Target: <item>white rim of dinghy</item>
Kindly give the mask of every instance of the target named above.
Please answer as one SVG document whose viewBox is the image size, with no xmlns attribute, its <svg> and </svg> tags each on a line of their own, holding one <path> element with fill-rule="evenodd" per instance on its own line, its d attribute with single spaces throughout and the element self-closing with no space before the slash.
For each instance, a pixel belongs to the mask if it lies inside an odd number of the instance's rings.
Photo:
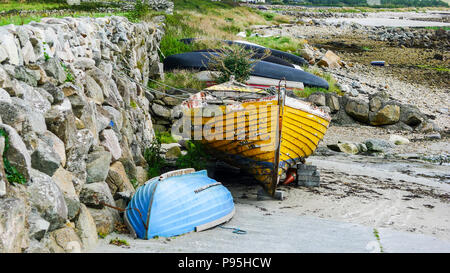
<svg viewBox="0 0 450 273">
<path fill-rule="evenodd" d="M 168 172 L 165 173 L 159 176 L 158 180 L 161 181 L 170 177 L 176 176 L 180 176 L 186 174 L 192 173 L 196 171 L 195 170 L 194 168 L 185 168 L 187 169 L 176 170 Z"/>
<path fill-rule="evenodd" d="M 195 232 L 198 232 L 206 230 L 211 228 L 228 221 L 234 216 L 235 212 L 235 208 L 233 208 L 233 210 L 228 214 L 220 218 L 215 220 L 208 223 L 203 224 L 195 227 Z"/>
</svg>

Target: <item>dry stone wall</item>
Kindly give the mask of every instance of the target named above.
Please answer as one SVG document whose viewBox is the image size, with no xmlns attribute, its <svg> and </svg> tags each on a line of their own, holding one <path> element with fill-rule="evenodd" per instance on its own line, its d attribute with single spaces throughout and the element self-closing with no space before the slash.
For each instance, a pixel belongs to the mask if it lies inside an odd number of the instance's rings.
<svg viewBox="0 0 450 273">
<path fill-rule="evenodd" d="M 126 18 L 114 16 L 102 18 L 47 18 L 21 26 L 11 25 L 0 27 L 0 153 L 3 159 L 0 163 L 0 252 L 70 252 L 87 251 L 97 244 L 98 233 L 110 233 L 121 219 L 119 213 L 103 204 L 119 206 L 134 193 L 133 183 L 144 183 L 146 179 L 146 164 L 143 153 L 153 140 L 154 134 L 149 102 L 141 85 L 147 85 L 148 78 L 158 72 L 159 57 L 157 51 L 163 32 L 162 25 L 154 22 L 131 23 Z"/>
</svg>

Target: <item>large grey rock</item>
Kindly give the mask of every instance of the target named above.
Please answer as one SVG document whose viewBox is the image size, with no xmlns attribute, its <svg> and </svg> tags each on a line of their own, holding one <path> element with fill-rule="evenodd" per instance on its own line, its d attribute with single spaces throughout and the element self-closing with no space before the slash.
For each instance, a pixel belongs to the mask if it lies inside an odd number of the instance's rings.
<svg viewBox="0 0 450 273">
<path fill-rule="evenodd" d="M 23 82 L 19 82 L 18 84 L 20 87 L 20 93 L 16 94 L 16 95 L 23 100 L 13 100 L 14 103 L 20 106 L 29 112 L 31 111 L 43 114 L 49 110 L 50 110 L 51 104 L 48 99 L 39 92 L 39 88 L 35 88 Z"/>
<path fill-rule="evenodd" d="M 103 203 L 111 205 L 115 205 L 114 200 L 107 183 L 105 182 L 96 182 L 94 183 L 85 184 L 80 194 L 80 201 L 84 204 L 89 207 L 97 208 L 101 208 L 105 205 L 101 204 Z"/>
<path fill-rule="evenodd" d="M 22 124 L 22 130 L 21 135 L 29 132 L 42 133 L 47 130 L 45 119 L 43 114 L 49 109 L 46 105 L 50 106 L 50 103 L 37 92 L 33 90 L 32 95 L 34 99 L 28 98 L 21 99 L 17 97 L 12 97 L 12 103 L 18 108 L 20 112 L 24 114 L 25 118 Z"/>
<path fill-rule="evenodd" d="M 111 115 L 113 123 L 113 127 L 112 125 L 113 131 L 115 127 L 117 128 L 117 132 L 120 132 L 121 128 L 122 130 L 123 121 L 123 117 L 121 112 L 110 106 L 103 106 L 103 110 L 104 109 Z"/>
<path fill-rule="evenodd" d="M 38 140 L 36 149 L 34 151 L 31 155 L 31 163 L 33 168 L 47 174 L 47 175 L 52 176 L 59 167 L 61 163 L 60 156 L 55 151 L 52 146 L 42 140 Z"/>
<path fill-rule="evenodd" d="M 0 29 L 0 50 L 2 54 L 3 61 L 7 61 L 10 64 L 15 65 L 17 66 L 22 64 L 23 60 L 20 55 L 18 46 L 13 35 L 7 31 L 2 29 L 1 31 Z M 6 58 L 3 57 L 6 56 Z"/>
<path fill-rule="evenodd" d="M 326 104 L 326 97 L 324 93 L 322 92 L 316 92 L 308 96 L 307 100 L 318 106 L 325 106 Z"/>
<path fill-rule="evenodd" d="M 326 107 L 327 105 L 330 109 L 331 113 L 333 113 L 333 114 L 340 110 L 340 106 L 339 99 L 338 95 L 334 93 L 326 93 Z"/>
<path fill-rule="evenodd" d="M 23 175 L 24 178 L 28 181 L 30 177 L 31 163 L 31 157 L 24 143 L 21 138 L 13 128 L 9 126 L 4 124 L 0 124 L 0 129 L 4 130 L 8 136 L 9 147 L 5 154 L 4 154 L 12 166 L 16 168 L 19 173 Z"/>
<path fill-rule="evenodd" d="M 396 145 L 402 145 L 410 143 L 410 141 L 405 137 L 397 135 L 391 135 L 389 139 L 389 141 L 393 142 Z"/>
<path fill-rule="evenodd" d="M 23 111 L 17 106 L 13 104 L 11 98 L 9 99 L 11 100 L 0 100 L 0 108 L 1 118 L 3 123 L 8 125 L 15 129 L 18 132 L 22 132 L 26 118 L 26 113 Z"/>
<path fill-rule="evenodd" d="M 64 194 L 64 198 L 66 202 L 68 211 L 68 219 L 71 220 L 77 215 L 80 209 L 80 201 L 75 189 L 76 177 L 71 173 L 59 166 L 59 168 L 52 177 L 55 182 Z"/>
<path fill-rule="evenodd" d="M 81 252 L 82 244 L 82 243 L 76 232 L 74 228 L 67 226 L 66 226 L 59 229 L 53 231 L 49 234 L 51 238 L 64 252 L 75 253 Z"/>
<path fill-rule="evenodd" d="M 369 118 L 369 107 L 368 103 L 362 100 L 350 98 L 347 101 L 345 108 L 346 113 L 356 120 L 364 123 L 368 122 Z"/>
<path fill-rule="evenodd" d="M 73 182 L 77 193 L 79 193 L 88 176 L 86 167 L 87 163 L 88 153 L 94 142 L 94 138 L 91 132 L 86 129 L 77 131 L 75 140 L 74 144 L 71 148 L 67 150 L 67 158 L 66 169 L 72 173 L 77 179 Z"/>
<path fill-rule="evenodd" d="M 393 124 L 399 121 L 400 119 L 400 108 L 398 105 L 388 104 L 374 113 L 372 111 L 369 115 L 370 123 L 372 125 L 386 125 Z"/>
<path fill-rule="evenodd" d="M 68 213 L 66 204 L 63 193 L 51 177 L 37 170 L 31 169 L 30 173 L 31 177 L 27 190 L 29 194 L 32 206 L 36 208 L 42 217 L 50 223 L 49 231 L 62 227 L 66 221 Z"/>
<path fill-rule="evenodd" d="M 86 252 L 92 249 L 97 245 L 98 241 L 98 236 L 96 224 L 94 219 L 90 213 L 87 207 L 81 203 L 80 212 L 75 222 L 77 233 L 82 242 L 83 248 Z"/>
<path fill-rule="evenodd" d="M 53 84 L 48 82 L 41 86 L 44 89 L 53 97 L 53 103 L 59 103 L 63 102 L 64 98 L 64 94 L 61 88 L 56 86 Z"/>
<path fill-rule="evenodd" d="M 0 253 L 20 252 L 24 246 L 28 232 L 26 228 L 26 213 L 25 204 L 23 200 L 16 198 L 0 198 Z"/>
<path fill-rule="evenodd" d="M 109 129 L 105 129 L 107 130 L 103 130 L 100 136 L 101 144 L 101 146 L 105 147 L 106 150 L 110 152 L 113 160 L 114 161 L 118 160 L 121 157 L 122 151 L 117 137 L 113 130 Z"/>
<path fill-rule="evenodd" d="M 23 60 L 25 65 L 31 64 L 36 62 L 37 58 L 34 52 L 33 46 L 30 41 L 26 41 L 25 45 L 22 49 Z"/>
<path fill-rule="evenodd" d="M 385 140 L 379 139 L 368 139 L 364 141 L 364 142 L 369 152 L 379 152 L 384 153 L 389 151 L 394 147 L 393 143 L 390 142 Z"/>
<path fill-rule="evenodd" d="M 2 88 L 0 88 L 0 101 L 5 101 L 3 102 L 11 103 L 12 101 L 11 102 L 11 97 L 7 91 Z"/>
<path fill-rule="evenodd" d="M 31 70 L 23 66 L 16 66 L 14 69 L 15 75 L 14 73 L 14 78 L 18 80 L 22 81 L 32 86 L 37 86 L 38 81 L 40 77 L 40 75 L 35 73 Z"/>
<path fill-rule="evenodd" d="M 426 121 L 426 117 L 425 116 L 418 108 L 418 107 L 411 105 L 401 105 L 400 110 L 400 121 L 413 128 L 415 128 L 422 124 L 422 123 Z"/>
<path fill-rule="evenodd" d="M 101 105 L 104 101 L 104 97 L 102 89 L 99 84 L 95 81 L 95 79 L 88 75 L 86 75 L 85 86 L 84 86 L 86 93 L 86 94 L 89 98 L 93 99 L 94 102 Z"/>
<path fill-rule="evenodd" d="M 40 135 L 39 138 L 46 142 L 49 146 L 51 146 L 53 150 L 59 157 L 61 161 L 61 165 L 64 167 L 66 163 L 66 155 L 64 142 L 57 137 L 56 135 L 49 131 L 46 131 L 46 132 Z"/>
<path fill-rule="evenodd" d="M 44 62 L 41 66 L 47 75 L 55 79 L 57 83 L 61 84 L 65 82 L 67 74 L 64 70 L 64 69 L 61 64 L 61 61 L 57 58 L 50 58 L 50 59 Z"/>
<path fill-rule="evenodd" d="M 343 142 L 345 143 L 340 143 L 327 145 L 327 147 L 334 151 L 347 153 L 348 154 L 358 154 L 359 152 L 358 146 L 356 144 L 348 142 Z"/>
<path fill-rule="evenodd" d="M 152 109 L 154 113 L 158 116 L 163 117 L 169 119 L 171 118 L 171 111 L 163 106 L 155 103 L 152 105 Z"/>
<path fill-rule="evenodd" d="M 104 207 L 102 209 L 92 208 L 88 207 L 88 209 L 95 222 L 97 231 L 100 234 L 108 234 L 114 231 L 114 227 L 116 222 L 120 220 L 118 212 L 110 208 Z"/>
<path fill-rule="evenodd" d="M 50 223 L 44 219 L 36 212 L 32 211 L 28 217 L 29 233 L 30 238 L 37 239 L 35 240 L 40 240 L 42 239 L 49 228 L 50 227 Z"/>
<path fill-rule="evenodd" d="M 80 57 L 76 59 L 74 63 L 74 67 L 78 69 L 84 70 L 91 69 L 95 67 L 95 62 L 93 59 L 85 57 Z"/>
<path fill-rule="evenodd" d="M 134 193 L 136 191 L 128 178 L 124 167 L 120 161 L 117 161 L 111 165 L 110 168 L 106 181 L 113 195 L 117 192 L 123 192 L 125 191 Z"/>
<path fill-rule="evenodd" d="M 104 182 L 108 174 L 110 162 L 112 157 L 110 152 L 106 151 L 100 151 L 94 152 L 89 154 L 87 158 L 86 167 L 87 174 L 86 183 L 100 182 Z"/>
</svg>

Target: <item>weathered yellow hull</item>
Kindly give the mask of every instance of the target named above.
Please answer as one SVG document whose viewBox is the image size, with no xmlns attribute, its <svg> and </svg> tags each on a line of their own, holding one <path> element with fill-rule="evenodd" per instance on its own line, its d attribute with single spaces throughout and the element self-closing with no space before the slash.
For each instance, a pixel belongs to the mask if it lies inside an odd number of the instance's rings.
<svg viewBox="0 0 450 273">
<path fill-rule="evenodd" d="M 213 107 L 214 111 L 207 110 L 208 106 L 199 107 L 195 109 L 191 108 L 192 136 L 201 136 L 201 140 L 210 151 L 218 158 L 230 164 L 243 169 L 255 177 L 269 194 L 273 195 L 281 175 L 302 162 L 314 152 L 329 126 L 330 118 L 327 114 L 306 102 L 287 97 L 280 103 L 277 96 L 272 96 L 259 99 L 254 99 L 231 106 L 222 105 Z M 201 127 L 203 132 L 198 132 Z"/>
</svg>

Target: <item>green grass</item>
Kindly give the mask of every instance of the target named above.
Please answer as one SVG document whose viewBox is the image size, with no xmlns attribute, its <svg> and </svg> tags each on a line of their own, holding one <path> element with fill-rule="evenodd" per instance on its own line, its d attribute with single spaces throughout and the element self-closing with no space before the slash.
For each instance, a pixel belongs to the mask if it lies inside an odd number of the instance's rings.
<svg viewBox="0 0 450 273">
<path fill-rule="evenodd" d="M 39 22 L 42 18 L 49 17 L 57 18 L 70 17 L 102 17 L 114 15 L 127 17 L 130 21 L 135 22 L 163 14 L 164 13 L 149 10 L 147 6 L 138 1 L 135 6 L 134 10 L 128 11 L 127 12 L 121 11 L 119 1 L 109 1 L 108 3 L 98 2 L 83 2 L 77 6 L 70 6 L 63 1 L 53 0 L 44 2 L 35 0 L 22 3 L 15 1 L 0 4 L 0 11 L 29 10 L 33 10 L 37 12 L 27 15 L 20 15 L 14 12 L 0 17 L 0 26 L 9 24 L 20 25 L 27 24 L 33 21 Z M 109 13 L 105 12 L 98 12 L 99 8 L 116 8 L 115 11 Z M 65 10 L 57 13 L 49 12 L 54 10 Z"/>
<path fill-rule="evenodd" d="M 417 67 L 425 69 L 429 69 L 438 71 L 443 72 L 450 72 L 450 68 L 446 67 L 439 66 L 423 65 L 417 65 Z"/>
<path fill-rule="evenodd" d="M 22 25 L 27 24 L 33 21 L 38 22 L 43 18 L 48 17 L 58 18 L 71 17 L 77 18 L 80 17 L 104 17 L 114 15 L 127 17 L 130 14 L 126 12 L 109 13 L 95 12 L 66 12 L 62 14 L 45 14 L 45 13 L 37 15 L 22 16 L 18 15 L 12 15 L 0 17 L 0 26 L 5 25 L 13 24 L 14 25 Z"/>
<path fill-rule="evenodd" d="M 138 183 L 137 179 L 133 178 L 134 179 L 130 179 L 130 183 L 131 183 L 134 189 L 138 189 L 137 188 L 139 185 L 139 181 Z"/>
<path fill-rule="evenodd" d="M 157 140 L 161 143 L 175 143 L 178 141 L 168 132 L 163 132 L 155 131 L 155 136 Z"/>
<path fill-rule="evenodd" d="M 206 86 L 206 82 L 198 80 L 195 76 L 195 72 L 186 70 L 177 70 L 175 71 L 166 73 L 163 81 L 161 80 L 158 81 L 166 85 L 159 84 L 151 81 L 149 81 L 149 87 L 153 89 L 162 90 L 160 91 L 171 89 L 172 87 L 180 89 L 186 88 L 190 89 L 203 90 Z"/>
<path fill-rule="evenodd" d="M 294 38 L 278 36 L 264 37 L 260 37 L 254 36 L 256 37 L 247 37 L 246 40 L 250 42 L 274 49 L 275 49 L 288 52 L 299 55 L 299 50 L 303 48 L 303 42 L 300 40 L 294 39 Z"/>
<path fill-rule="evenodd" d="M 425 29 L 433 29 L 435 30 L 440 29 L 444 29 L 446 31 L 450 31 L 450 27 L 448 26 L 431 26 L 429 27 L 425 27 Z"/>
<path fill-rule="evenodd" d="M 208 0 L 173 0 L 174 4 L 174 9 L 179 10 L 183 10 L 196 11 L 202 13 L 206 13 L 211 10 L 214 9 L 228 9 L 233 8 L 237 4 L 230 0 L 220 1 L 215 2 Z"/>
<path fill-rule="evenodd" d="M 37 1 L 28 1 L 24 2 L 16 1 L 9 1 L 6 3 L 2 3 L 0 0 L 0 11 L 21 10 L 38 10 L 36 11 L 44 10 L 63 9 L 71 7 L 64 1 L 44 1 L 46 2 L 35 0 Z"/>
<path fill-rule="evenodd" d="M 335 93 L 339 95 L 343 95 L 343 93 L 336 84 L 336 80 L 333 78 L 331 74 L 326 72 L 322 72 L 321 70 L 316 67 L 309 67 L 303 66 L 305 67 L 302 67 L 304 71 L 311 73 L 324 79 L 328 82 L 329 86 L 328 90 L 323 88 L 315 87 L 305 87 L 304 90 L 294 90 L 294 92 L 297 96 L 302 97 L 307 97 L 313 93 L 318 92 L 327 93 L 331 92 Z"/>
<path fill-rule="evenodd" d="M 129 244 L 125 239 L 121 239 L 117 237 L 115 239 L 111 239 L 109 243 L 109 244 L 118 245 L 116 246 L 121 246 L 126 245 L 124 246 L 129 246 Z"/>
<path fill-rule="evenodd" d="M 186 146 L 187 144 L 187 153 L 184 155 L 182 155 L 177 159 L 176 164 L 177 168 L 183 169 L 186 168 L 193 168 L 198 171 L 206 168 L 206 163 L 210 158 L 206 152 L 205 148 L 201 142 L 197 141 L 187 141 Z"/>
<path fill-rule="evenodd" d="M 384 252 L 383 248 L 381 244 L 381 241 L 378 230 L 374 228 L 373 231 L 374 235 L 376 238 L 379 244 L 380 248 L 380 252 L 382 253 Z"/>
<path fill-rule="evenodd" d="M 166 25 L 165 34 L 162 39 L 160 44 L 160 48 L 164 57 L 176 54 L 187 52 L 194 50 L 193 45 L 183 43 L 178 39 L 194 37 L 203 32 L 199 28 L 195 28 L 188 25 L 186 22 L 190 17 L 186 14 L 182 14 L 174 11 L 173 15 L 166 15 L 166 19 L 165 23 Z"/>
</svg>

